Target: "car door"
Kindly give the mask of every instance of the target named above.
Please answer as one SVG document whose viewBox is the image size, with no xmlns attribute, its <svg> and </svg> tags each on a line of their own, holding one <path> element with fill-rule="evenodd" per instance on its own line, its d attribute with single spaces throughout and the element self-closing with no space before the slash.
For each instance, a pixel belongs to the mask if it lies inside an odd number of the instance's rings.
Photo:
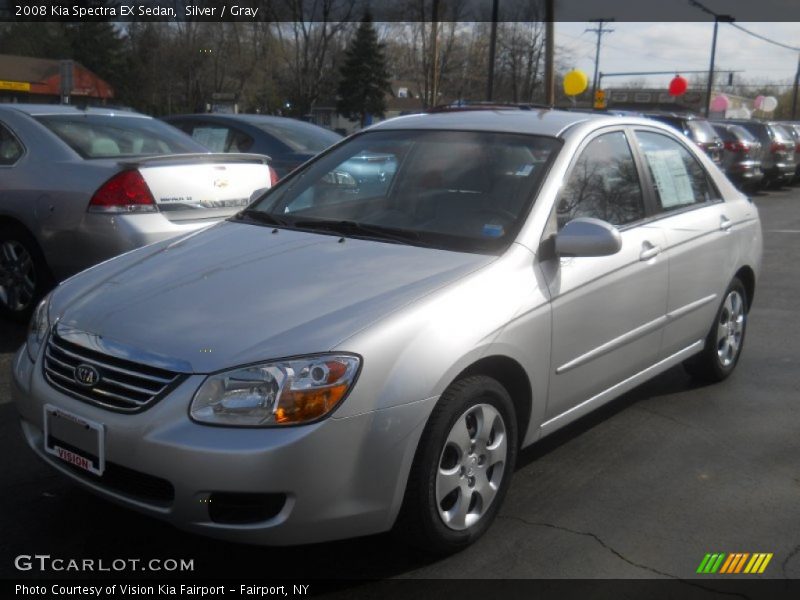
<svg viewBox="0 0 800 600">
<path fill-rule="evenodd" d="M 646 178 L 652 182 L 659 217 L 656 221 L 663 231 L 666 239 L 665 253 L 669 267 L 669 288 L 667 304 L 667 316 L 662 347 L 662 356 L 667 357 L 704 338 L 710 325 L 734 270 L 735 258 L 730 251 L 730 236 L 734 215 L 730 214 L 712 179 L 699 160 L 681 141 L 663 131 L 636 129 L 635 135 L 646 169 Z"/>
<path fill-rule="evenodd" d="M 558 229 L 576 217 L 596 217 L 617 226 L 622 238 L 622 249 L 613 255 L 597 257 L 552 257 L 541 265 L 551 297 L 552 331 L 551 357 L 547 420 L 551 422 L 581 404 L 652 365 L 659 355 L 667 292 L 667 264 L 663 255 L 664 237 L 660 228 L 647 221 L 646 198 L 638 166 L 625 131 L 620 129 L 598 134 L 586 141 L 572 165 L 554 209 Z"/>
</svg>

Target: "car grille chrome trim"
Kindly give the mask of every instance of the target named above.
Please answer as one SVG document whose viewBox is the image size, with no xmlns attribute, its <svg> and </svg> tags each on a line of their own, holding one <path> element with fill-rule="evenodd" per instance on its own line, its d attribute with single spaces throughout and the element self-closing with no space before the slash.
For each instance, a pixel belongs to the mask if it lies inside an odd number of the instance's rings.
<svg viewBox="0 0 800 600">
<path fill-rule="evenodd" d="M 120 412 L 133 413 L 147 409 L 163 397 L 184 379 L 185 375 L 109 355 L 77 345 L 60 337 L 54 331 L 49 337 L 45 351 L 43 365 L 45 378 L 52 387 L 77 399 L 103 408 Z M 75 368 L 82 364 L 89 364 L 100 373 L 100 381 L 95 386 L 85 386 L 75 381 Z"/>
</svg>

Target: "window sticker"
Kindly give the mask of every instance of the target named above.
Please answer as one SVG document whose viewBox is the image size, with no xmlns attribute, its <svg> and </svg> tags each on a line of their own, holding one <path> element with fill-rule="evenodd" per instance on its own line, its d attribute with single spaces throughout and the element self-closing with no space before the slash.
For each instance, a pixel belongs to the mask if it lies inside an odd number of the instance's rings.
<svg viewBox="0 0 800 600">
<path fill-rule="evenodd" d="M 192 134 L 194 140 L 215 152 L 224 152 L 227 139 L 227 129 L 223 128 L 201 127 L 196 127 Z"/>
<path fill-rule="evenodd" d="M 658 191 L 662 207 L 669 208 L 691 204 L 695 201 L 694 195 L 689 174 L 683 161 L 679 150 L 654 150 L 645 152 Z"/>
</svg>

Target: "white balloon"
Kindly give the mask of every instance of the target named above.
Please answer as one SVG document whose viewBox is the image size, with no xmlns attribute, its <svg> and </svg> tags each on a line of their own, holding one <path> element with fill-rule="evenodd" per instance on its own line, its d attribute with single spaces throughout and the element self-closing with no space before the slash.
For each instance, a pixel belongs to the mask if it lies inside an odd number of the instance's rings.
<svg viewBox="0 0 800 600">
<path fill-rule="evenodd" d="M 766 112 L 771 112 L 775 110 L 778 104 L 777 99 L 773 96 L 767 96 L 763 101 L 760 109 Z"/>
</svg>

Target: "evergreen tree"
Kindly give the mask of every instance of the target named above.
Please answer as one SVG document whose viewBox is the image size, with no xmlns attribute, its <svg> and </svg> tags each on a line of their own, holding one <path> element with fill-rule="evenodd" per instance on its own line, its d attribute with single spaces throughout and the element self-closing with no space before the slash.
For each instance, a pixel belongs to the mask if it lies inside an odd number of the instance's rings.
<svg viewBox="0 0 800 600">
<path fill-rule="evenodd" d="M 339 82 L 337 108 L 338 112 L 350 119 L 358 119 L 363 128 L 368 114 L 383 117 L 386 110 L 385 94 L 390 88 L 383 43 L 378 43 L 377 34 L 373 26 L 371 14 L 367 12 L 364 16 L 354 37 L 348 46 L 344 63 L 340 71 L 341 78 Z"/>
</svg>

